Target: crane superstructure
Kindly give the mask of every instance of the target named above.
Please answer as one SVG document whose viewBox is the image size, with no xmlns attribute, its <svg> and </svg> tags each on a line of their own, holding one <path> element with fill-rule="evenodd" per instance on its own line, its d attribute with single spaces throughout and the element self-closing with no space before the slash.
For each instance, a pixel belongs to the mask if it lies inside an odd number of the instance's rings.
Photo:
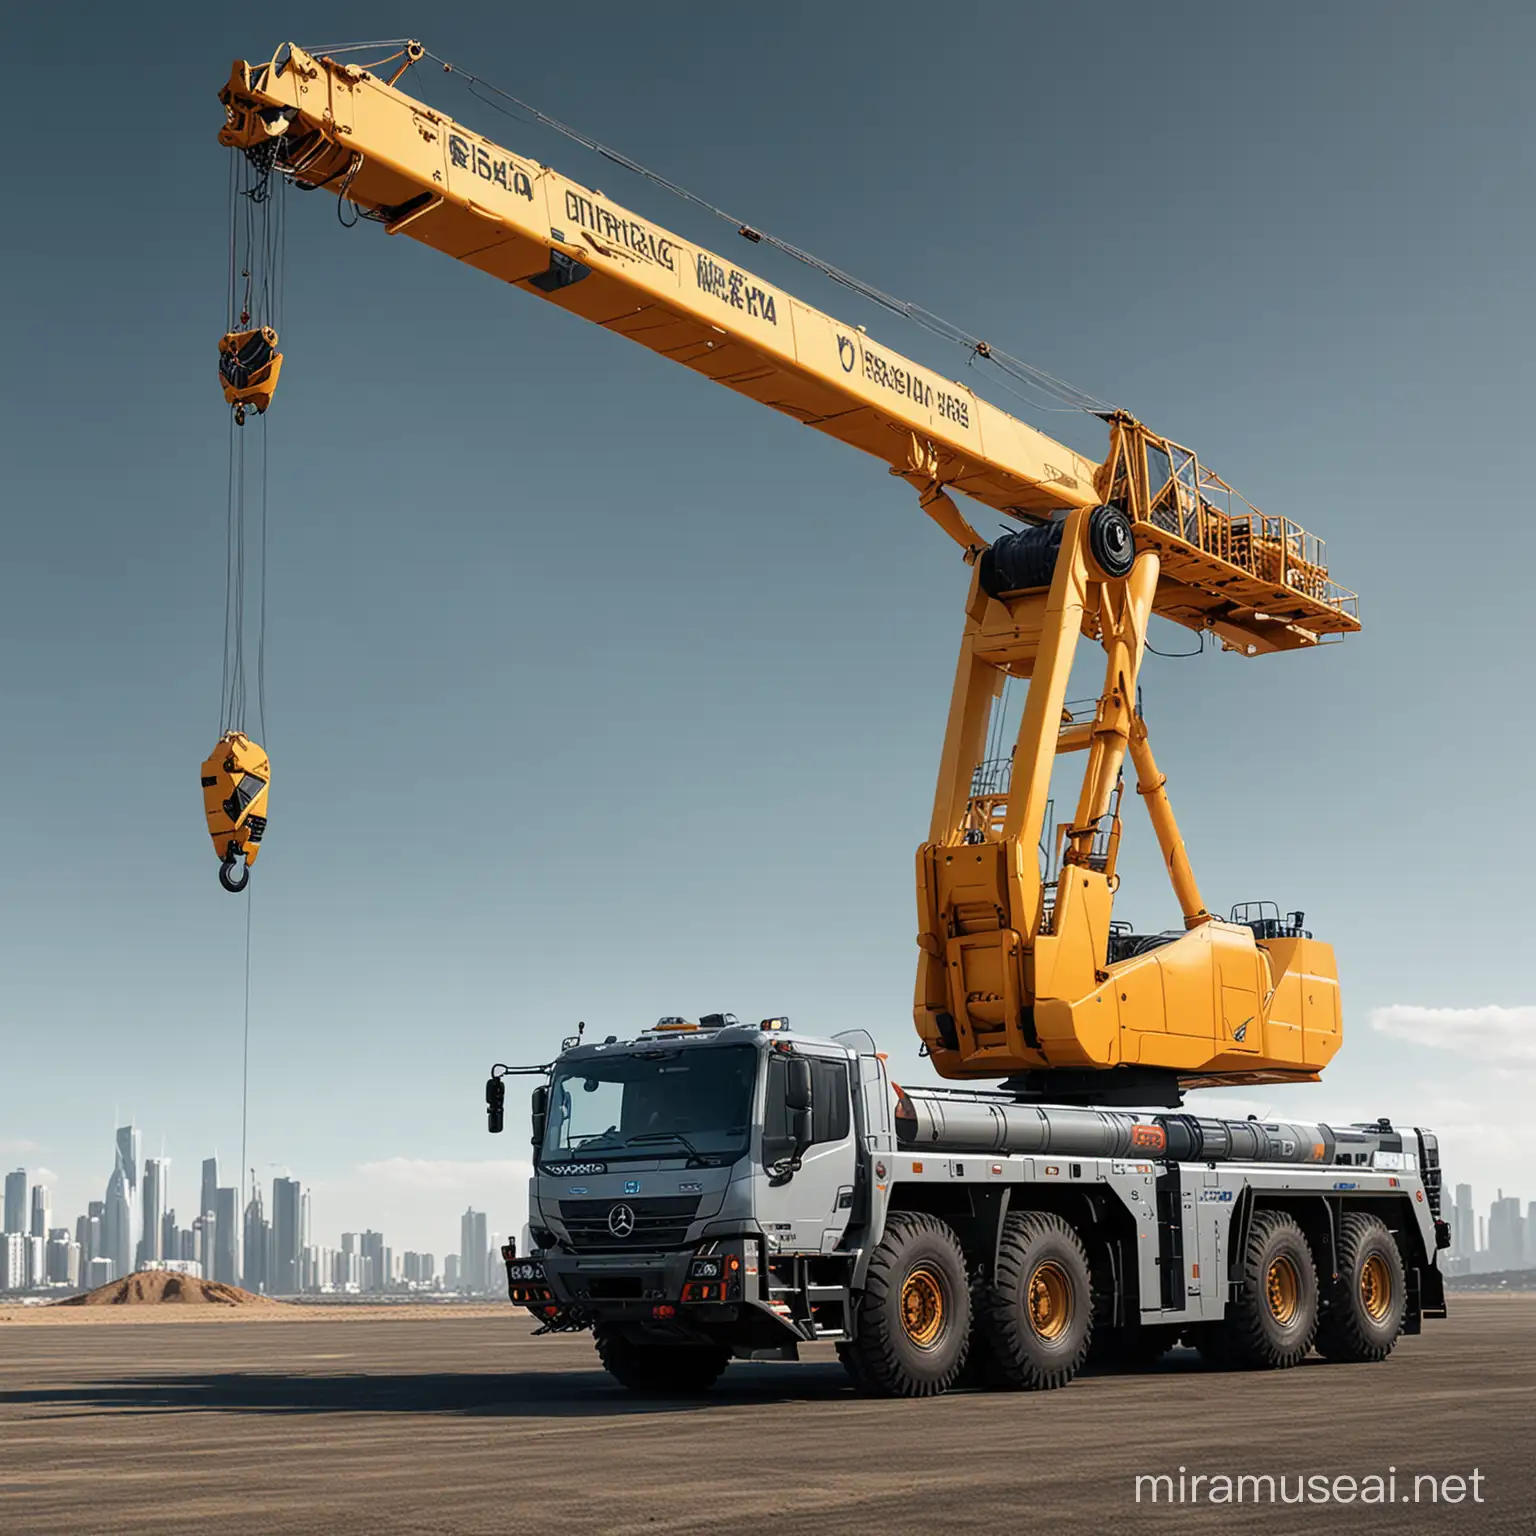
<svg viewBox="0 0 1536 1536">
<path fill-rule="evenodd" d="M 536 161 L 495 144 L 370 70 L 288 44 L 266 63 L 236 62 L 221 96 L 227 116 L 219 141 L 300 187 L 328 189 L 380 224 L 629 339 L 876 458 L 915 489 L 921 508 L 957 543 L 973 570 L 929 833 L 916 858 L 920 950 L 914 1022 L 938 1072 L 949 1078 L 1005 1078 L 1019 1094 L 1102 1102 L 1175 1102 L 1182 1086 L 1312 1080 L 1340 1045 L 1341 1023 L 1333 952 L 1302 928 L 1302 915 L 1239 911 L 1222 921 L 1205 908 L 1139 710 L 1138 679 L 1149 620 L 1155 613 L 1246 655 L 1307 649 L 1359 629 L 1356 597 L 1329 577 L 1320 543 L 1289 519 L 1261 515 L 1193 454 L 1121 411 L 1106 410 L 1107 455 L 1097 464 L 946 378 L 732 262 Z M 1112 920 L 1124 764 L 1128 756 L 1184 918 L 1181 934 L 1133 935 Z M 275 333 L 260 327 L 225 337 L 221 378 L 236 413 L 267 407 L 281 361 Z M 1047 829 L 1052 771 L 1061 753 L 1084 753 L 1084 773 L 1071 819 Z M 1074 655 L 1084 637 L 1104 650 L 1102 691 L 1086 709 L 1066 699 Z M 1007 678 L 1029 683 L 1011 753 L 984 759 Z M 977 532 L 957 496 L 1017 521 L 1019 528 L 990 542 Z"/>
</svg>

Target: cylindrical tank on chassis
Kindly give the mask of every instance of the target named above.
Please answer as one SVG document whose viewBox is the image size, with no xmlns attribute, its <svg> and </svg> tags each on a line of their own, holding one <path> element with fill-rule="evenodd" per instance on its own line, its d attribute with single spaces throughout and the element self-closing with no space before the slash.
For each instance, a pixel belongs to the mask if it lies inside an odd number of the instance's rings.
<svg viewBox="0 0 1536 1536">
<path fill-rule="evenodd" d="M 895 1121 L 899 1143 L 905 1148 L 978 1154 L 1031 1154 L 1090 1157 L 1161 1157 L 1181 1161 L 1245 1161 L 1380 1166 L 1378 1154 L 1414 1156 L 1410 1166 L 1417 1166 L 1418 1142 L 1416 1132 L 1395 1130 L 1386 1122 L 1346 1127 L 1276 1121 L 1218 1119 L 1185 1114 L 1142 1115 L 1132 1111 L 1041 1105 L 1017 1102 L 1004 1095 L 923 1089 L 898 1089 Z"/>
</svg>

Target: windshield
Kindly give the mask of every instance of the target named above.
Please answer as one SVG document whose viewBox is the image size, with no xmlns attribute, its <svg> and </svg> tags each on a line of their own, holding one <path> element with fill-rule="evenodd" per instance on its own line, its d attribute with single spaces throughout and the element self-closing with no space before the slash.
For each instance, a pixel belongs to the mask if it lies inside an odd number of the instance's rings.
<svg viewBox="0 0 1536 1536">
<path fill-rule="evenodd" d="M 698 1156 L 713 1162 L 733 1161 L 747 1150 L 757 1053 L 751 1046 L 706 1048 L 673 1046 L 591 1060 L 558 1068 L 551 1085 L 548 1122 L 540 1161 L 549 1162 L 621 1157 Z"/>
</svg>

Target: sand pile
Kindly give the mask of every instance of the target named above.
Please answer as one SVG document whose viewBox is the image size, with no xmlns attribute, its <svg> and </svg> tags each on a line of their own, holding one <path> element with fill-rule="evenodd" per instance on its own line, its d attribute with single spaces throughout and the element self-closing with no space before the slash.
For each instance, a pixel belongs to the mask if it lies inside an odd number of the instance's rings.
<svg viewBox="0 0 1536 1536">
<path fill-rule="evenodd" d="M 224 1307 L 275 1307 L 282 1304 L 227 1284 L 166 1271 L 144 1271 L 59 1302 L 54 1305 L 91 1307 L 131 1304 L 175 1304 L 214 1305 Z"/>
</svg>

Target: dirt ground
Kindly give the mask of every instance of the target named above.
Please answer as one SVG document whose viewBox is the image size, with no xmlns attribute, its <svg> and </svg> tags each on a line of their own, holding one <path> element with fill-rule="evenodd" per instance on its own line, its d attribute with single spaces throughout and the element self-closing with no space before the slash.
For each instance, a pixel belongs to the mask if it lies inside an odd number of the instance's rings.
<svg viewBox="0 0 1536 1536">
<path fill-rule="evenodd" d="M 1457 1296 L 1450 1320 L 1430 1324 L 1381 1366 L 1308 1365 L 1277 1374 L 1211 1374 L 1182 1352 L 1144 1375 L 1086 1375 L 1062 1392 L 1034 1395 L 963 1393 L 916 1403 L 857 1399 L 827 1349 L 801 1365 L 732 1365 L 710 1399 L 685 1403 L 632 1398 L 598 1371 L 588 1336 L 533 1338 L 527 1320 L 504 1304 L 472 1309 L 407 1307 L 11 1309 L 0 1323 L 0 1528 L 20 1533 L 305 1532 L 662 1532 L 887 1533 L 1205 1531 L 1530 1533 L 1536 1526 L 1531 1426 L 1536 1423 L 1536 1296 Z M 1329 1480 L 1329 1499 L 1296 1505 L 1210 1502 L 1190 1479 L 1238 1476 Z M 1394 1503 L 1341 1502 L 1345 1478 L 1395 1477 Z M 1169 1476 L 1156 1503 L 1136 1477 Z"/>
</svg>

